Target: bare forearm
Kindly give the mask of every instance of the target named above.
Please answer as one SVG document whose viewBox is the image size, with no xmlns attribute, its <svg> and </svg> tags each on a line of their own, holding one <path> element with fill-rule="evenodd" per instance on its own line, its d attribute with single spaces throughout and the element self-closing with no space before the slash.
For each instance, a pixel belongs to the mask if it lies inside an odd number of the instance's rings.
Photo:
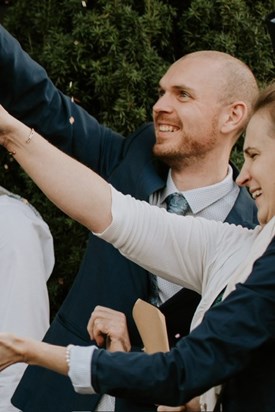
<svg viewBox="0 0 275 412">
<path fill-rule="evenodd" d="M 35 365 L 50 369 L 56 372 L 64 375 L 68 375 L 68 367 L 66 359 L 66 348 L 64 347 L 52 345 L 42 342 L 18 337 L 14 335 L 5 333 L 0 333 L 0 371 L 11 365 L 19 362 L 23 362 L 31 365 Z"/>
<path fill-rule="evenodd" d="M 66 360 L 66 348 L 64 347 L 52 345 L 42 342 L 32 341 L 30 345 L 26 349 L 26 359 L 28 364 L 33 365 L 37 365 L 54 371 L 60 374 L 67 375 L 68 373 L 68 366 Z"/>
<path fill-rule="evenodd" d="M 67 214 L 93 231 L 100 232 L 104 230 L 111 222 L 111 194 L 109 185 L 101 178 L 89 169 L 63 153 L 50 144 L 38 134 L 34 133 L 31 140 L 28 143 L 28 137 L 30 133 L 30 129 L 26 126 L 4 113 L 1 107 L 0 114 L 0 123 L 3 117 L 6 122 L 6 117 L 9 116 L 8 121 L 9 122 L 4 131 L 0 130 L 1 143 L 12 153 L 14 157 L 51 201 Z"/>
</svg>

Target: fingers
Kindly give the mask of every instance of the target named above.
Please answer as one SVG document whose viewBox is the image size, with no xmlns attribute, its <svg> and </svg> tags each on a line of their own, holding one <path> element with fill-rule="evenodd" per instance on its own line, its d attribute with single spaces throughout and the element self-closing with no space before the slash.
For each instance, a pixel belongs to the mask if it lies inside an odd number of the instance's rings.
<svg viewBox="0 0 275 412">
<path fill-rule="evenodd" d="M 125 315 L 121 312 L 108 308 L 101 306 L 97 306 L 91 315 L 90 319 L 88 323 L 87 329 L 91 338 L 95 340 L 98 346 L 102 346 L 106 345 L 107 349 L 112 351 L 117 350 L 129 351 L 131 346 L 128 333 L 127 324 Z"/>
<path fill-rule="evenodd" d="M 92 313 L 89 320 L 87 327 L 87 329 L 91 339 L 96 341 L 97 345 L 101 347 L 105 345 L 105 340 L 107 332 L 107 325 L 104 323 L 102 314 L 101 316 L 100 314 L 99 307 L 96 307 L 94 311 Z"/>
</svg>

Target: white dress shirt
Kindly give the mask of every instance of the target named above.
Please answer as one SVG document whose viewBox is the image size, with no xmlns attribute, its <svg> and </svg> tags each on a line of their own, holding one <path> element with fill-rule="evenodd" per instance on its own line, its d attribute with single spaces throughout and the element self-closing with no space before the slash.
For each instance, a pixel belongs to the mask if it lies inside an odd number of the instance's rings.
<svg viewBox="0 0 275 412">
<path fill-rule="evenodd" d="M 23 336 L 41 340 L 49 326 L 49 302 L 46 282 L 51 274 L 54 264 L 53 240 L 47 224 L 42 219 L 38 212 L 24 200 L 4 194 L 0 191 L 0 320 L 0 331 L 13 333 Z M 19 410 L 10 404 L 10 399 L 26 367 L 22 362 L 9 367 L 0 373 L 0 412 L 12 412 Z"/>
</svg>

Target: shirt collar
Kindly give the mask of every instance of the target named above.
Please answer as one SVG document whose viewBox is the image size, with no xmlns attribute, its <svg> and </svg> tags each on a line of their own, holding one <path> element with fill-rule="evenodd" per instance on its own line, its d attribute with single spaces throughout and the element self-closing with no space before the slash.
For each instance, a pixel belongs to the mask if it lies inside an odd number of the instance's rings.
<svg viewBox="0 0 275 412">
<path fill-rule="evenodd" d="M 171 176 L 171 168 L 169 171 L 167 179 L 167 184 L 165 188 L 162 192 L 160 196 L 160 201 L 162 205 L 165 201 L 166 197 L 172 193 L 177 192 L 182 193 L 185 197 L 189 204 L 193 214 L 198 213 L 207 207 L 208 207 L 228 194 L 234 188 L 233 173 L 232 167 L 229 164 L 228 168 L 228 172 L 226 176 L 222 181 L 212 185 L 194 189 L 186 191 L 179 191 L 175 185 Z"/>
</svg>

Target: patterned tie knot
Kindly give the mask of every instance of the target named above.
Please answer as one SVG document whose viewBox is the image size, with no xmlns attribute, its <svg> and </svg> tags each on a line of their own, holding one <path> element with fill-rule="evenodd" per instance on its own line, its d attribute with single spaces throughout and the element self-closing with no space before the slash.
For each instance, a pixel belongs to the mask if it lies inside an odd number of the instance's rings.
<svg viewBox="0 0 275 412">
<path fill-rule="evenodd" d="M 184 215 L 189 211 L 191 210 L 189 205 L 185 197 L 180 193 L 176 192 L 169 195 L 165 200 L 167 204 L 167 211 L 171 213 L 179 214 L 180 215 Z"/>
</svg>

